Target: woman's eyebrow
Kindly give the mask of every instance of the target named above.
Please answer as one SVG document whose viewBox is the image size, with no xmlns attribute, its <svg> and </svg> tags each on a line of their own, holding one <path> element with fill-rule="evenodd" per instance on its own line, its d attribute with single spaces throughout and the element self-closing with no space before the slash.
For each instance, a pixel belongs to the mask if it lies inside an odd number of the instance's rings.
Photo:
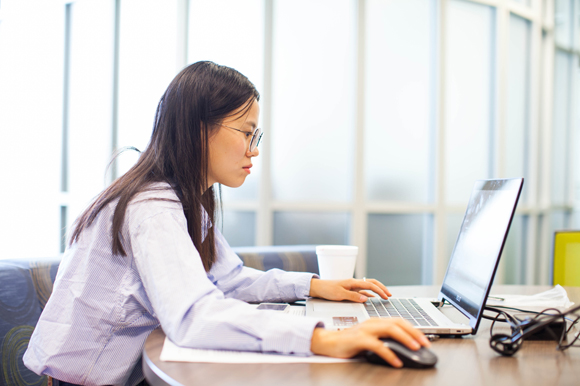
<svg viewBox="0 0 580 386">
<path fill-rule="evenodd" d="M 248 120 L 244 122 L 244 126 L 249 125 L 254 129 L 257 127 L 257 123 L 251 120 Z"/>
</svg>

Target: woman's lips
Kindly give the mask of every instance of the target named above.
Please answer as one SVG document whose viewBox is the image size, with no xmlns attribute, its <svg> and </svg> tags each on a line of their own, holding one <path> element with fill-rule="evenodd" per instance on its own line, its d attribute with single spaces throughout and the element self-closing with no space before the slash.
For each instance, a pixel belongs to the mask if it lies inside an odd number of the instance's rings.
<svg viewBox="0 0 580 386">
<path fill-rule="evenodd" d="M 244 166 L 243 168 L 249 175 L 251 172 L 250 168 L 254 165 L 247 165 L 249 166 Z"/>
</svg>

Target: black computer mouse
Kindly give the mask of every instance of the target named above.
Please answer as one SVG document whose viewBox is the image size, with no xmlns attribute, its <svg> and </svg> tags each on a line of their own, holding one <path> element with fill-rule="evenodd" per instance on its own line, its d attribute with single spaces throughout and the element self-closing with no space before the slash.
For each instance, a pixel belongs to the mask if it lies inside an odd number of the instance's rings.
<svg viewBox="0 0 580 386">
<path fill-rule="evenodd" d="M 432 351 L 425 347 L 422 347 L 416 351 L 410 349 L 401 343 L 392 339 L 382 339 L 385 346 L 392 350 L 395 354 L 403 363 L 403 367 L 414 368 L 427 368 L 435 366 L 437 362 L 437 356 Z M 384 360 L 378 355 L 371 351 L 367 351 L 365 354 L 366 359 L 372 363 L 390 366 L 390 364 Z"/>
</svg>

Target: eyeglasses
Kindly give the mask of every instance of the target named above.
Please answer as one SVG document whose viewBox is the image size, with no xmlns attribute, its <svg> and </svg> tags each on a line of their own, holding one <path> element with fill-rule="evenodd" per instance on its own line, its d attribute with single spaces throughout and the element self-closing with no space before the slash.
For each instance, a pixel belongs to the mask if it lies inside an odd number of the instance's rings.
<svg viewBox="0 0 580 386">
<path fill-rule="evenodd" d="M 232 127 L 226 125 L 220 124 L 220 126 L 221 126 L 235 130 L 244 133 L 247 139 L 251 134 L 251 138 L 249 146 L 249 151 L 252 152 L 256 149 L 259 144 L 263 134 L 261 128 L 256 128 L 253 132 L 245 131 Z"/>
</svg>

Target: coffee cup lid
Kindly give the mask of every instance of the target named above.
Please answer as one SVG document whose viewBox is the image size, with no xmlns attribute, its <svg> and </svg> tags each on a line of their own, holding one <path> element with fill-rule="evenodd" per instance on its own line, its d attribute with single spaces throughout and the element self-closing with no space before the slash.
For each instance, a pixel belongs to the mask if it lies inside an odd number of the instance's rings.
<svg viewBox="0 0 580 386">
<path fill-rule="evenodd" d="M 347 255 L 358 254 L 358 246 L 340 245 L 321 245 L 316 247 L 316 253 L 319 254 Z"/>
</svg>

